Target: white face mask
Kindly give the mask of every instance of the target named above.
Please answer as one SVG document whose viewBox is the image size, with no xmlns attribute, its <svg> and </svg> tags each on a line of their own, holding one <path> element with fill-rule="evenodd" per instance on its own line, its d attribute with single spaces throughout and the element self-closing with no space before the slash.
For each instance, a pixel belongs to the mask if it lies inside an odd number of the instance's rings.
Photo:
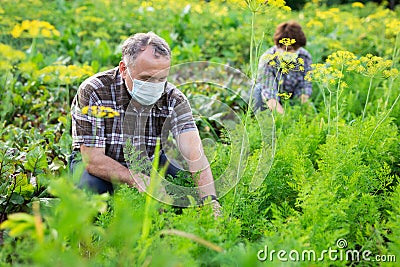
<svg viewBox="0 0 400 267">
<path fill-rule="evenodd" d="M 164 89 L 166 82 L 161 82 L 157 83 L 141 81 L 142 80 L 133 79 L 130 74 L 129 70 L 127 67 L 127 71 L 130 78 L 133 82 L 133 87 L 130 91 L 125 80 L 125 84 L 127 88 L 133 99 L 143 105 L 152 105 L 159 100 L 161 96 L 164 91 Z"/>
</svg>

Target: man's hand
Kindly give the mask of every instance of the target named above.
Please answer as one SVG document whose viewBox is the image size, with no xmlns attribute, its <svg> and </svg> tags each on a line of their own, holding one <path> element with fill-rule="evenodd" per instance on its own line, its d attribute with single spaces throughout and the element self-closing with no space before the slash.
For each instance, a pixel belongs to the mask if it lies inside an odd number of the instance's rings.
<svg viewBox="0 0 400 267">
<path fill-rule="evenodd" d="M 85 165 L 86 170 L 91 174 L 95 176 L 110 182 L 126 183 L 130 186 L 136 187 L 140 192 L 145 191 L 150 181 L 150 177 L 140 173 L 138 174 L 131 174 L 129 169 L 113 159 L 105 155 L 105 148 L 92 147 L 88 147 L 84 145 L 81 145 L 80 150 L 82 155 L 82 159 Z"/>
<path fill-rule="evenodd" d="M 211 203 L 213 211 L 214 217 L 217 218 L 222 216 L 222 213 L 220 203 L 216 200 L 212 200 Z"/>
<path fill-rule="evenodd" d="M 138 190 L 140 192 L 145 192 L 150 183 L 150 177 L 147 176 L 141 173 L 137 174 L 132 174 L 131 172 L 132 177 L 134 181 L 134 185 Z"/>
<path fill-rule="evenodd" d="M 221 206 L 217 199 L 218 198 L 214 195 L 208 195 L 210 196 L 206 196 L 201 199 L 201 203 L 204 204 L 208 204 L 212 205 L 212 207 L 213 213 L 215 218 L 221 217 L 222 215 Z"/>
</svg>

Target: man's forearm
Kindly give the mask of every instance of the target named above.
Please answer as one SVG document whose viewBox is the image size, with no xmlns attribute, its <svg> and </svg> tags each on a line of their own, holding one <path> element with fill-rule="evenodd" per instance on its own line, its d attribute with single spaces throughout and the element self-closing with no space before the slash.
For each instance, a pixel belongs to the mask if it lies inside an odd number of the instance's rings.
<svg viewBox="0 0 400 267">
<path fill-rule="evenodd" d="M 144 191 L 147 185 L 148 185 L 149 177 L 140 173 L 138 174 L 131 174 L 129 169 L 113 159 L 107 156 L 103 153 L 101 153 L 96 149 L 84 147 L 83 149 L 81 146 L 81 151 L 83 160 L 85 164 L 85 168 L 89 173 L 102 179 L 111 182 L 124 183 L 137 188 L 140 192 Z"/>
<path fill-rule="evenodd" d="M 214 182 L 213 176 L 210 167 L 207 167 L 200 172 L 199 175 L 197 183 L 199 191 L 199 195 L 201 199 L 202 198 L 213 195 L 216 196 L 216 192 Z"/>
</svg>

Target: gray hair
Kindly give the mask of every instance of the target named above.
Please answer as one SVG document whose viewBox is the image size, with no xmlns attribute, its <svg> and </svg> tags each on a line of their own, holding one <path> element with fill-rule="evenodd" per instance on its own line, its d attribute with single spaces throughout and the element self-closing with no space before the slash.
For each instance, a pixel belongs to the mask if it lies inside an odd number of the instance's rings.
<svg viewBox="0 0 400 267">
<path fill-rule="evenodd" d="M 122 46 L 122 59 L 125 63 L 129 65 L 133 65 L 138 55 L 142 52 L 150 45 L 153 47 L 153 54 L 157 57 L 164 56 L 170 59 L 171 57 L 171 51 L 169 46 L 167 42 L 162 38 L 152 32 L 146 33 L 137 33 L 125 40 Z"/>
</svg>

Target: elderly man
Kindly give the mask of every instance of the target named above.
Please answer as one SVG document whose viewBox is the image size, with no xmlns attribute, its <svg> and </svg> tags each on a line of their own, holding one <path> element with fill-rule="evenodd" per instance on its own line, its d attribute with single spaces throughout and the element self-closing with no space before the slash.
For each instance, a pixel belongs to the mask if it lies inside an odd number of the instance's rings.
<svg viewBox="0 0 400 267">
<path fill-rule="evenodd" d="M 177 143 L 180 152 L 188 164 L 190 173 L 200 175 L 196 181 L 199 194 L 201 199 L 211 198 L 214 204 L 218 206 L 212 173 L 207 159 L 204 153 L 198 131 L 193 119 L 191 109 L 187 99 L 175 86 L 167 82 L 171 61 L 171 51 L 165 40 L 153 33 L 137 33 L 129 38 L 122 44 L 122 58 L 118 67 L 97 74 L 84 81 L 80 87 L 72 103 L 72 125 L 73 149 L 71 167 L 74 168 L 77 154 L 81 153 L 85 168 L 80 181 L 80 186 L 98 193 L 108 192 L 113 193 L 115 183 L 124 183 L 137 188 L 140 192 L 145 191 L 151 178 L 143 173 L 133 173 L 127 166 L 124 156 L 124 147 L 128 136 L 135 147 L 139 149 L 143 156 L 150 160 L 154 158 L 157 140 L 163 139 L 166 130 L 172 133 Z M 120 114 L 111 118 L 106 118 L 93 114 L 81 112 L 83 108 L 89 109 L 95 106 L 105 107 Z M 170 163 L 166 173 L 174 176 L 180 169 Z M 169 163 L 165 155 L 161 153 L 160 158 L 160 164 Z"/>
</svg>

